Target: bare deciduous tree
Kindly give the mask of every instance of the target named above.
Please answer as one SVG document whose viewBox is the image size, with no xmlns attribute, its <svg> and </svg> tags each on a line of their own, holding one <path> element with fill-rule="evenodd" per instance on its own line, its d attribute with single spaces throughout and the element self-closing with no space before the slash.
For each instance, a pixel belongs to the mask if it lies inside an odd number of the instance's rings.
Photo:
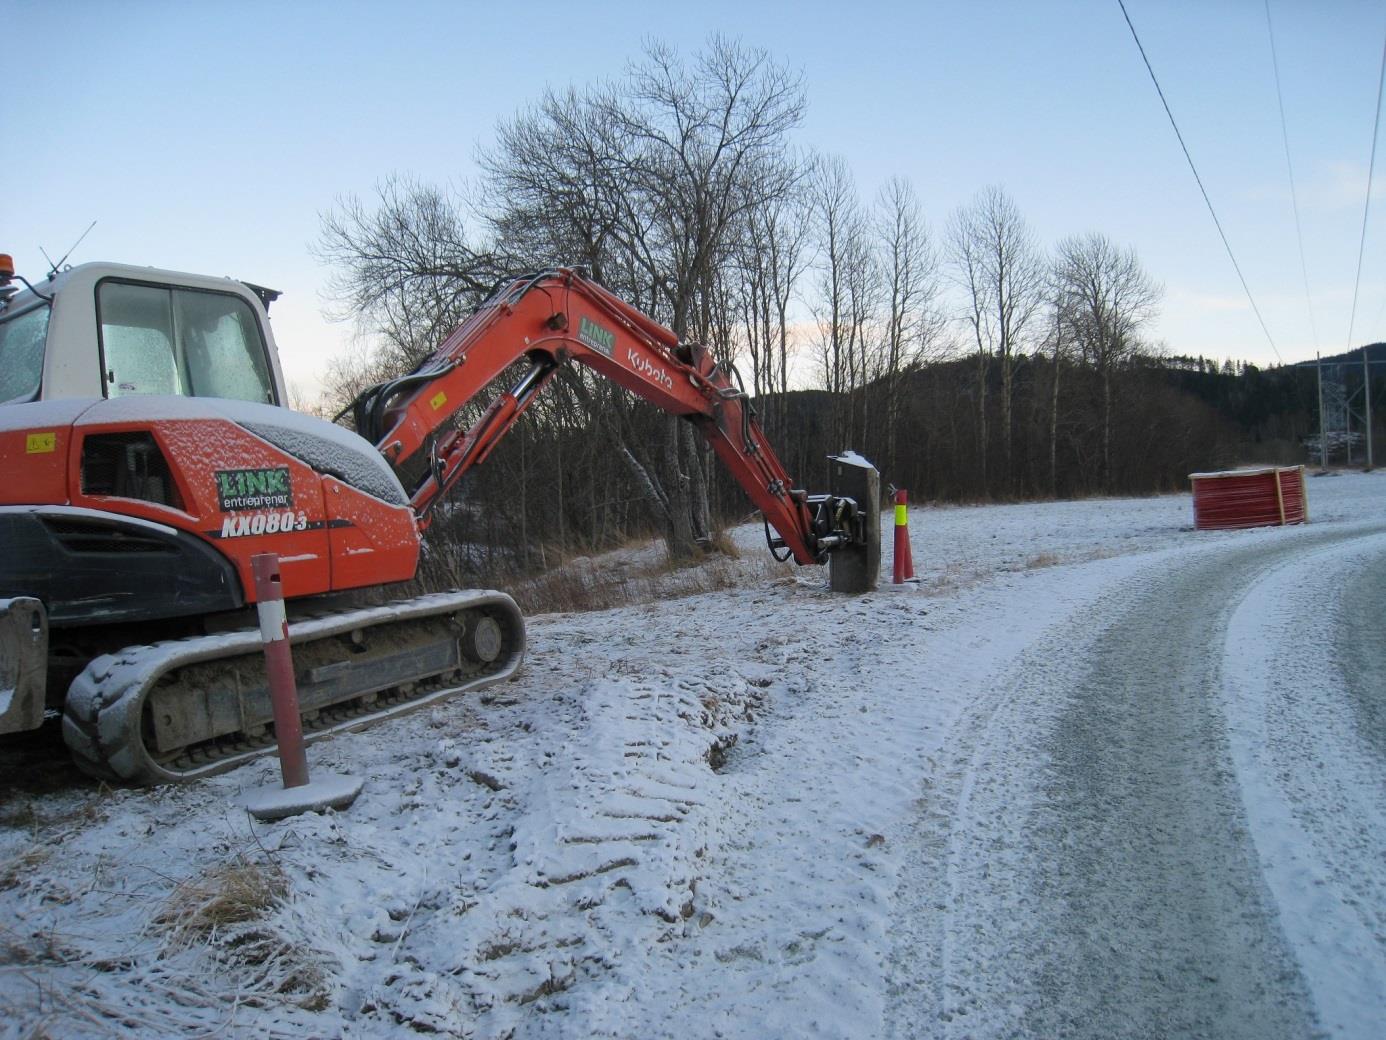
<svg viewBox="0 0 1386 1040">
<path fill-rule="evenodd" d="M 1057 284 L 1051 282 L 1050 290 L 1052 299 L 1045 347 L 1049 350 L 1051 366 L 1049 396 L 1045 422 L 1047 442 L 1047 488 L 1050 495 L 1057 498 L 1059 486 L 1058 465 L 1058 441 L 1062 374 L 1072 354 L 1072 334 L 1065 317 Z"/>
<path fill-rule="evenodd" d="M 1090 233 L 1065 239 L 1058 244 L 1054 275 L 1061 321 L 1070 331 L 1075 345 L 1098 374 L 1101 387 L 1101 440 L 1102 482 L 1105 489 L 1111 490 L 1113 477 L 1111 454 L 1114 374 L 1139 348 L 1139 331 L 1154 315 L 1163 290 L 1143 269 L 1133 249 L 1117 247 L 1102 234 Z"/>
<path fill-rule="evenodd" d="M 747 210 L 743 228 L 736 238 L 734 271 L 739 284 L 730 294 L 740 315 L 745 344 L 751 360 L 751 386 L 754 396 L 772 395 L 773 408 L 763 418 L 773 440 L 784 431 L 786 396 L 789 390 L 789 358 L 791 351 L 789 313 L 792 299 L 809 262 L 812 211 L 809 193 L 796 185 L 796 189 L 765 201 L 762 205 Z"/>
<path fill-rule="evenodd" d="M 909 182 L 896 178 L 886 183 L 877 200 L 877 235 L 882 253 L 881 271 L 884 278 L 885 320 L 883 332 L 883 351 L 886 464 L 892 472 L 898 470 L 898 433 L 901 417 L 901 401 L 905 376 L 932 354 L 942 338 L 945 321 L 938 303 L 939 290 L 938 255 Z"/>
<path fill-rule="evenodd" d="M 1042 302 L 1045 272 L 1038 248 L 1017 207 L 1003 189 L 990 185 L 954 214 L 949 233 L 950 256 L 957 281 L 967 295 L 968 307 L 965 319 L 976 343 L 978 363 L 978 410 L 979 450 L 983 491 L 987 485 L 987 455 L 986 380 L 989 356 L 995 355 L 1001 364 L 1001 430 L 1005 491 L 1013 492 L 1013 379 L 1015 358 L 1029 324 Z"/>
<path fill-rule="evenodd" d="M 566 247 L 616 291 L 667 323 L 681 339 L 727 336 L 719 302 L 727 292 L 721 273 L 750 214 L 791 190 L 800 172 L 787 160 L 787 135 L 801 118 L 804 101 L 800 78 L 761 52 L 716 35 L 690 60 L 664 44 L 651 43 L 621 81 L 586 93 L 547 94 L 538 105 L 501 127 L 496 146 L 484 157 L 495 234 L 548 256 Z M 664 524 L 670 555 L 682 559 L 711 534 L 705 455 L 687 423 L 663 420 L 660 465 L 644 469 L 654 489 L 650 501 Z"/>
<path fill-rule="evenodd" d="M 438 189 L 394 176 L 377 185 L 374 207 L 352 196 L 340 200 L 336 209 L 322 216 L 317 255 L 334 269 L 328 287 L 344 313 L 379 335 L 385 348 L 379 364 L 389 375 L 408 370 L 429 354 L 490 289 L 503 269 L 493 252 L 470 243 L 458 200 Z"/>
<path fill-rule="evenodd" d="M 811 188 L 819 250 L 816 315 L 819 332 L 819 364 L 825 388 L 833 395 L 832 442 L 845 448 L 856 433 L 856 400 L 865 381 L 867 323 L 871 312 L 873 279 L 869 229 L 849 167 L 841 157 L 825 157 L 816 164 Z"/>
<path fill-rule="evenodd" d="M 622 222 L 631 208 L 619 154 L 624 146 L 617 129 L 605 116 L 609 108 L 618 103 L 607 89 L 547 91 L 535 106 L 498 126 L 496 143 L 480 152 L 479 161 L 487 179 L 484 200 L 494 236 L 529 269 L 565 263 L 586 267 L 599 282 L 621 281 L 619 266 L 609 268 Z M 634 287 L 621 284 L 621 291 L 631 292 Z"/>
</svg>

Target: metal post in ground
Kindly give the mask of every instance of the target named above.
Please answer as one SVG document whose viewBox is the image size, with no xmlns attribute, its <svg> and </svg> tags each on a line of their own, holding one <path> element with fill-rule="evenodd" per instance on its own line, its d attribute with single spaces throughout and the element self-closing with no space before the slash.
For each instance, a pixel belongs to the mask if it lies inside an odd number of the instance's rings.
<svg viewBox="0 0 1386 1040">
<path fill-rule="evenodd" d="M 251 558 L 256 590 L 257 610 L 264 649 L 276 739 L 284 788 L 302 787 L 310 782 L 295 680 L 277 554 L 259 554 Z"/>
<path fill-rule="evenodd" d="M 248 793 L 242 802 L 251 814 L 262 820 L 273 820 L 310 811 L 345 808 L 353 802 L 362 789 L 363 781 L 334 774 L 321 774 L 316 782 L 310 779 L 292 660 L 292 655 L 277 554 L 269 553 L 252 556 L 259 624 L 266 658 L 266 669 L 283 782 L 283 788 L 260 788 Z"/>
</svg>

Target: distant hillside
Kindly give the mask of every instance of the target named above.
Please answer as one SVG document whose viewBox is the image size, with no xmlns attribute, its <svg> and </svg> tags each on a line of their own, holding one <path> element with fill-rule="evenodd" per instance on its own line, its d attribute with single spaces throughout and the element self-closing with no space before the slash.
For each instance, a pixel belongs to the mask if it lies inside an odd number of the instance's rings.
<svg viewBox="0 0 1386 1040">
<path fill-rule="evenodd" d="M 1362 363 L 1362 346 L 1348 352 L 1322 358 L 1324 364 L 1356 365 L 1360 367 Z M 1374 364 L 1378 362 L 1386 362 L 1386 342 L 1377 342 L 1365 346 L 1369 361 Z"/>
<path fill-rule="evenodd" d="M 1212 405 L 1243 432 L 1253 445 L 1272 440 L 1303 442 L 1316 440 L 1319 429 L 1319 367 L 1310 362 L 1261 369 L 1253 365 L 1224 363 L 1221 367 L 1202 358 L 1170 357 L 1154 363 L 1165 370 L 1170 383 Z M 1386 403 L 1386 343 L 1378 342 L 1321 359 L 1325 383 L 1341 385 L 1352 407 L 1349 421 L 1354 444 L 1363 438 L 1362 417 L 1363 349 L 1371 364 L 1371 393 L 1374 440 L 1381 444 L 1386 432 L 1383 422 Z M 1328 403 L 1330 433 L 1338 428 L 1330 392 Z M 1330 450 L 1330 462 L 1346 462 L 1346 451 L 1336 460 Z M 1341 438 L 1336 442 L 1344 449 L 1349 441 Z"/>
<path fill-rule="evenodd" d="M 850 400 L 817 390 L 762 397 L 755 402 L 771 440 L 797 481 L 816 486 L 825 468 L 824 457 L 848 447 L 863 452 L 880 466 L 884 481 L 908 488 L 920 499 L 963 501 L 1116 493 L 1145 493 L 1187 489 L 1187 473 L 1250 464 L 1298 464 L 1309 460 L 1305 442 L 1316 441 L 1319 426 L 1317 374 L 1313 366 L 1287 365 L 1268 368 L 1190 356 L 1136 357 L 1112 374 L 1111 476 L 1103 480 L 1103 383 L 1092 367 L 1066 361 L 1056 372 L 1052 356 L 1032 355 L 1015 359 L 1009 453 L 1005 442 L 1000 363 L 990 359 L 980 393 L 978 359 L 966 357 L 928 364 L 903 376 L 895 431 L 886 424 L 887 389 L 878 382 Z M 1324 361 L 1360 403 L 1361 353 L 1351 351 Z M 1375 436 L 1386 453 L 1386 364 L 1372 373 Z M 1386 342 L 1369 346 L 1371 359 L 1386 362 Z"/>
</svg>

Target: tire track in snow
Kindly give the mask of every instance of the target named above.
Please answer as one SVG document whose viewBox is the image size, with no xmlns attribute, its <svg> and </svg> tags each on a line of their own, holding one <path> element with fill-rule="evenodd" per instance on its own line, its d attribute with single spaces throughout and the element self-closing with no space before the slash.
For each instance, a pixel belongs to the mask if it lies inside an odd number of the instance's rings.
<svg viewBox="0 0 1386 1040">
<path fill-rule="evenodd" d="M 1149 565 L 1143 559 L 1127 557 L 1095 564 L 1034 571 L 970 598 L 953 616 L 947 630 L 936 633 L 916 663 L 912 679 L 922 695 L 957 703 L 953 721 L 931 749 L 915 810 L 913 829 L 903 850 L 892 939 L 894 947 L 886 980 L 889 999 L 884 1022 L 886 1036 L 939 1036 L 956 1013 L 946 1010 L 967 996 L 954 980 L 961 953 L 971 940 L 951 927 L 950 907 L 967 898 L 954 867 L 970 834 L 957 824 L 981 785 L 1008 787 L 1014 799 L 1025 792 L 1000 771 L 1022 739 L 1015 716 L 1035 709 L 1020 699 L 1009 675 L 1033 673 L 1035 654 L 1029 648 L 1055 641 L 1071 641 L 1069 619 L 1087 609 L 1114 584 L 1129 579 Z M 1063 654 L 1052 653 L 1038 665 L 1051 678 Z M 1020 906 L 995 916 L 1004 924 L 1024 921 Z M 1004 858 L 986 869 L 993 872 L 1007 865 Z"/>
<path fill-rule="evenodd" d="M 1379 761 L 1386 764 L 1386 630 L 1381 623 L 1386 610 L 1383 594 L 1386 589 L 1386 553 L 1375 557 L 1349 576 L 1341 601 L 1339 636 L 1339 659 L 1347 663 L 1346 679 L 1360 734 L 1375 751 Z"/>
<path fill-rule="evenodd" d="M 1381 726 L 1386 696 L 1386 642 L 1379 628 L 1386 601 L 1386 536 L 1341 543 L 1274 569 L 1232 617 L 1227 646 L 1229 665 L 1223 695 L 1229 720 L 1232 752 L 1263 871 L 1281 909 L 1282 924 L 1311 990 L 1323 1029 L 1340 1037 L 1377 1037 L 1386 1014 L 1386 742 Z"/>
<path fill-rule="evenodd" d="M 897 1036 L 1307 1036 L 1314 1030 L 1307 992 L 1281 932 L 1248 835 L 1217 700 L 1224 629 L 1240 594 L 1277 560 L 1362 533 L 1358 531 L 1293 532 L 1278 545 L 1211 549 L 1190 559 L 1167 556 L 1146 563 L 1121 587 L 1035 643 L 996 691 L 985 692 L 961 721 L 955 745 L 936 770 L 936 788 L 918 836 L 920 863 L 910 869 L 920 886 L 905 914 L 925 924 L 900 931 L 897 955 L 915 964 L 897 974 L 915 981 L 899 988 L 902 1007 L 892 1020 Z M 946 848 L 946 867 L 926 863 Z"/>
</svg>

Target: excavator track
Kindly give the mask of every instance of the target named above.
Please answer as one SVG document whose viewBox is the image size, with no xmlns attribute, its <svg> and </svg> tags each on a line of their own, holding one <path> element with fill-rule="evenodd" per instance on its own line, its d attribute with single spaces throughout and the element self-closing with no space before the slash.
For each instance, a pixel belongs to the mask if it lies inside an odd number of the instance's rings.
<svg viewBox="0 0 1386 1040">
<path fill-rule="evenodd" d="M 95 777 L 127 784 L 158 784 L 191 780 L 223 772 L 274 749 L 275 741 L 260 632 L 255 628 L 126 648 L 94 659 L 74 680 L 67 695 L 63 725 L 64 738 L 79 767 Z M 525 643 L 524 621 L 512 598 L 500 592 L 469 590 L 434 595 L 289 623 L 305 740 L 312 741 L 339 731 L 362 728 L 454 695 L 505 680 L 521 667 Z"/>
</svg>

